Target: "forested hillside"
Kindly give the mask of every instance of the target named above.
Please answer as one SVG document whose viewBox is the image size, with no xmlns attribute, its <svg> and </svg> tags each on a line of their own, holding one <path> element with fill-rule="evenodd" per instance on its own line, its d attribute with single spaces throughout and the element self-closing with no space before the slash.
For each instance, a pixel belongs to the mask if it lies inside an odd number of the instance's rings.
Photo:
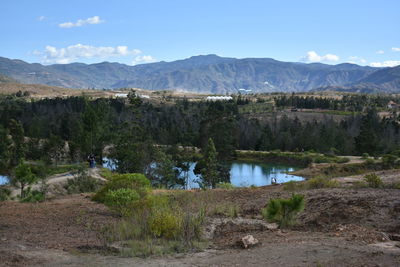
<svg viewBox="0 0 400 267">
<path fill-rule="evenodd" d="M 150 144 L 195 146 L 204 149 L 208 140 L 212 138 L 220 158 L 224 160 L 234 157 L 235 149 L 258 150 L 305 151 L 312 150 L 324 153 L 332 153 L 348 155 L 358 155 L 365 153 L 379 155 L 399 150 L 400 133 L 397 115 L 389 113 L 383 118 L 377 115 L 377 111 L 386 107 L 389 96 L 376 96 L 356 95 L 345 97 L 341 100 L 325 98 L 303 97 L 292 95 L 274 97 L 276 111 L 270 112 L 268 119 L 250 117 L 243 111 L 247 106 L 251 107 L 254 103 L 247 98 L 237 97 L 233 101 L 199 102 L 192 102 L 185 99 L 175 100 L 167 104 L 154 103 L 130 95 L 129 101 L 125 99 L 110 99 L 102 98 L 91 100 L 84 97 L 55 98 L 36 101 L 26 101 L 17 97 L 1 97 L 0 122 L 2 135 L 14 134 L 16 126 L 21 125 L 24 136 L 29 137 L 27 158 L 38 159 L 44 156 L 50 156 L 59 142 L 67 141 L 69 145 L 69 157 L 72 162 L 84 159 L 89 153 L 94 152 L 100 159 L 105 147 L 111 145 L 118 147 L 116 152 L 121 159 L 130 156 L 122 153 L 137 153 L 141 155 L 129 155 L 136 157 L 151 158 Z M 293 106 L 298 108 L 331 110 L 346 115 L 334 120 L 328 114 L 315 121 L 303 121 L 300 113 L 290 113 L 290 117 L 275 112 L 280 109 Z M 39 140 L 49 140 L 48 146 L 41 146 Z M 132 151 L 132 147 L 141 147 Z M 47 152 L 40 151 L 46 147 Z"/>
</svg>

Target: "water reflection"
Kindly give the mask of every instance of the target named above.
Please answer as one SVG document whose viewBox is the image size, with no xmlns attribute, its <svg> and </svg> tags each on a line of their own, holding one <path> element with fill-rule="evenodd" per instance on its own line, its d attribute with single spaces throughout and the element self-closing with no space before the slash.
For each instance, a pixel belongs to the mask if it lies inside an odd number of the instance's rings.
<svg viewBox="0 0 400 267">
<path fill-rule="evenodd" d="M 271 179 L 276 177 L 277 183 L 284 183 L 290 181 L 300 181 L 305 179 L 303 177 L 287 174 L 287 172 L 295 171 L 297 168 L 285 165 L 269 164 L 265 163 L 243 162 L 232 162 L 230 168 L 231 180 L 231 184 L 237 187 L 262 186 L 271 184 Z M 199 188 L 198 181 L 200 178 L 194 174 L 194 169 L 197 163 L 191 163 L 188 175 L 188 182 L 187 189 L 195 188 Z M 104 158 L 103 161 L 104 162 L 103 166 L 112 170 L 116 168 L 116 163 L 112 159 Z M 183 178 L 185 174 L 181 173 Z"/>
</svg>

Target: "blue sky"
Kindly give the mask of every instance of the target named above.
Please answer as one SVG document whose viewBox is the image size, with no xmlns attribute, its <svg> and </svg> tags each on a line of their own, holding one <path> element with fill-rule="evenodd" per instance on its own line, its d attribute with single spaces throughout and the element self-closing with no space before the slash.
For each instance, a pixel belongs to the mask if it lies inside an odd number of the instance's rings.
<svg viewBox="0 0 400 267">
<path fill-rule="evenodd" d="M 92 63 L 106 61 L 136 64 L 162 60 L 171 61 L 201 54 L 216 54 L 222 56 L 241 58 L 252 57 L 267 57 L 285 61 L 320 62 L 331 64 L 346 62 L 353 62 L 362 65 L 385 66 L 400 65 L 400 0 L 373 1 L 369 0 L 277 0 L 273 1 L 263 0 L 229 0 L 173 0 L 141 1 L 135 0 L 91 1 L 1 0 L 0 5 L 1 14 L 0 19 L 0 56 L 45 64 L 79 62 Z"/>
</svg>

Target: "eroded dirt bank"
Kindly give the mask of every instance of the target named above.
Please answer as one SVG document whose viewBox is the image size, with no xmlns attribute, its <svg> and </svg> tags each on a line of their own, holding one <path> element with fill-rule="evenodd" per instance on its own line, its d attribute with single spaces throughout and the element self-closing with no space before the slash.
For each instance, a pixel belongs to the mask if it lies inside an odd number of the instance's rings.
<svg viewBox="0 0 400 267">
<path fill-rule="evenodd" d="M 91 201 L 86 195 L 63 196 L 51 201 L 37 204 L 28 203 L 6 202 L 0 203 L 0 265 L 5 266 L 165 266 L 334 266 L 400 266 L 400 248 L 396 240 L 400 232 L 400 190 L 392 189 L 343 189 L 322 189 L 302 191 L 307 202 L 305 211 L 299 216 L 299 225 L 291 230 L 271 230 L 252 225 L 238 224 L 226 220 L 218 226 L 208 249 L 199 253 L 173 255 L 143 259 L 137 258 L 125 258 L 113 255 L 103 255 L 92 250 L 89 254 L 84 248 L 102 246 L 95 229 L 103 224 L 118 219 L 102 205 Z M 193 192 L 194 195 L 206 194 L 211 204 L 229 203 L 240 207 L 239 217 L 250 219 L 260 219 L 260 210 L 270 198 L 291 196 L 290 192 L 282 191 L 280 186 L 229 190 L 218 190 L 203 192 Z M 247 234 L 252 234 L 261 242 L 260 246 L 245 250 L 236 245 L 239 238 Z"/>
</svg>

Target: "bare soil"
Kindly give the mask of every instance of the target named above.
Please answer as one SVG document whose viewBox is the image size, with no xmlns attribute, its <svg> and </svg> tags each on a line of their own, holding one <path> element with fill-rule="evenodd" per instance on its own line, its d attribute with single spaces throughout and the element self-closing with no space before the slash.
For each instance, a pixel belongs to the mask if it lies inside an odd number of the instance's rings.
<svg viewBox="0 0 400 267">
<path fill-rule="evenodd" d="M 83 194 L 64 196 L 42 203 L 0 202 L 0 266 L 400 266 L 400 189 L 323 189 L 302 191 L 307 202 L 305 211 L 298 217 L 298 225 L 288 230 L 281 230 L 263 226 L 261 219 L 260 210 L 270 198 L 289 197 L 291 192 L 282 191 L 282 185 L 256 188 L 226 190 L 192 191 L 193 197 L 207 198 L 210 205 L 230 204 L 240 207 L 239 218 L 235 219 L 213 216 L 212 222 L 221 221 L 215 227 L 209 248 L 202 252 L 145 258 L 124 258 L 102 250 L 102 244 L 97 231 L 101 226 L 119 219 L 103 205 L 91 201 L 89 195 Z M 259 245 L 249 249 L 243 249 L 238 244 L 238 239 L 250 233 L 260 241 Z"/>
</svg>

